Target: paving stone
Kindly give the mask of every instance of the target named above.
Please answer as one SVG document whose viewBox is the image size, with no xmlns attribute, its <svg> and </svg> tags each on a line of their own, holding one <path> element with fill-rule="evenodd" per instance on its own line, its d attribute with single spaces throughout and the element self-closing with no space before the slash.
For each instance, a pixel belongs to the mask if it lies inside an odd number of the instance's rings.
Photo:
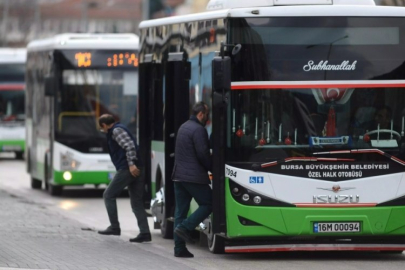
<svg viewBox="0 0 405 270">
<path fill-rule="evenodd" d="M 43 206 L 27 200 L 12 196 L 0 189 L 0 267 L 8 270 L 12 268 L 23 269 L 73 269 L 77 270 L 100 269 L 121 269 L 125 270 L 134 269 L 190 269 L 183 264 L 174 262 L 167 263 L 167 258 L 151 253 L 117 237 L 100 235 L 93 231 L 82 230 L 83 225 L 78 222 L 69 219 Z"/>
</svg>

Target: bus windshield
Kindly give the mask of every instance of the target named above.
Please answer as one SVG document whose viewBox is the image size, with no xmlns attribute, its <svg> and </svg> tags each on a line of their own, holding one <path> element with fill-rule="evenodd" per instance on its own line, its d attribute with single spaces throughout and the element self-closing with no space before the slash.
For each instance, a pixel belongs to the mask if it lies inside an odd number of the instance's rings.
<svg viewBox="0 0 405 270">
<path fill-rule="evenodd" d="M 25 70 L 25 63 L 16 64 L 10 63 L 1 63 L 0 66 L 0 82 L 24 82 Z"/>
<path fill-rule="evenodd" d="M 310 156 L 314 152 L 344 149 L 359 149 L 382 148 L 398 152 L 403 138 L 405 109 L 405 88 L 345 88 L 331 87 L 329 88 L 320 88 L 300 89 L 296 88 L 263 90 L 259 89 L 237 90 L 232 91 L 231 102 L 228 112 L 228 137 L 229 157 L 237 161 L 261 161 L 294 156 Z M 336 99 L 328 99 L 328 95 L 334 95 Z"/>
<path fill-rule="evenodd" d="M 0 84 L 0 122 L 4 123 L 19 122 L 23 122 L 25 118 L 24 109 L 24 103 L 25 95 L 23 90 L 23 86 L 15 85 L 4 85 Z"/>
<path fill-rule="evenodd" d="M 110 114 L 114 116 L 116 120 L 126 125 L 135 135 L 136 131 L 135 117 L 137 101 L 137 72 L 133 70 L 95 70 L 91 69 L 81 70 L 70 69 L 62 71 L 62 86 L 57 96 L 56 139 L 82 152 L 106 152 L 105 143 L 104 144 L 105 135 L 100 132 L 97 122 L 98 117 L 103 114 Z"/>
<path fill-rule="evenodd" d="M 367 149 L 380 149 L 396 156 L 403 155 L 404 118 L 405 114 L 405 83 L 405 50 L 403 45 L 405 41 L 405 20 L 401 18 L 370 18 L 360 17 L 266 18 L 236 18 L 230 20 L 231 32 L 229 43 L 242 45 L 241 51 L 232 57 L 232 77 L 233 85 L 228 111 L 227 157 L 231 161 L 269 162 L 292 157 L 312 157 L 314 152 L 328 152 L 340 150 Z M 369 155 L 367 161 L 375 161 L 385 157 L 380 155 Z"/>
<path fill-rule="evenodd" d="M 242 49 L 232 60 L 232 71 L 233 81 L 306 81 L 329 80 L 390 80 L 403 78 L 405 73 L 405 51 L 403 45 L 405 41 L 405 18 L 369 18 L 333 17 L 329 18 L 323 17 L 302 18 L 292 17 L 290 18 L 240 18 L 231 20 L 231 44 L 242 44 Z"/>
</svg>

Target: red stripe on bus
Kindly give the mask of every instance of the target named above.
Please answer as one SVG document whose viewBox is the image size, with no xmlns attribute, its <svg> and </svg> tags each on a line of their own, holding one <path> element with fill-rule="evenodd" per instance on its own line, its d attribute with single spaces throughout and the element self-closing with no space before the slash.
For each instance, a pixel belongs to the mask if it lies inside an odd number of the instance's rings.
<svg viewBox="0 0 405 270">
<path fill-rule="evenodd" d="M 273 163 L 262 164 L 261 166 L 262 168 L 274 166 L 278 164 L 278 162 L 271 162 Z"/>
<path fill-rule="evenodd" d="M 11 85 L 7 84 L 0 84 L 0 91 L 3 90 L 8 90 L 12 91 L 17 90 L 24 90 L 24 85 L 15 84 Z"/>
<path fill-rule="evenodd" d="M 317 158 L 318 161 L 355 161 L 355 159 L 343 158 Z"/>
<path fill-rule="evenodd" d="M 322 204 L 304 203 L 295 203 L 296 206 L 299 207 L 321 208 L 341 208 L 360 207 L 373 207 L 377 205 L 377 203 L 365 203 L 347 204 Z"/>
<path fill-rule="evenodd" d="M 381 87 L 390 88 L 401 87 L 405 87 L 405 84 L 341 84 L 343 85 L 337 84 L 292 84 L 294 85 L 288 84 L 281 84 L 283 85 L 278 84 L 264 85 L 259 84 L 255 85 L 253 84 L 249 84 L 251 85 L 233 85 L 231 86 L 231 90 L 236 90 L 259 89 L 278 89 L 305 88 L 303 89 L 312 88 L 328 88 L 332 87 L 345 88 L 377 88 Z"/>
<path fill-rule="evenodd" d="M 398 162 L 398 163 L 402 163 L 400 164 L 405 165 L 405 162 L 404 161 L 393 156 L 391 156 L 391 159 Z"/>
</svg>

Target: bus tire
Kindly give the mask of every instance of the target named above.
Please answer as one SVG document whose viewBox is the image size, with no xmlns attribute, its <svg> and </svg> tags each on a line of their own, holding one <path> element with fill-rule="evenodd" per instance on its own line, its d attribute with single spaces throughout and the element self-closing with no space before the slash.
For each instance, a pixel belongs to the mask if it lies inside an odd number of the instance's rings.
<svg viewBox="0 0 405 270">
<path fill-rule="evenodd" d="M 62 194 L 63 190 L 63 186 L 59 185 L 55 185 L 51 183 L 50 182 L 51 177 L 50 176 L 50 170 L 47 157 L 45 157 L 45 166 L 44 170 L 45 182 L 46 188 L 48 192 L 51 196 L 59 196 Z"/>
<path fill-rule="evenodd" d="M 173 239 L 174 229 L 174 223 L 169 220 L 166 218 L 164 219 L 163 219 L 160 225 L 161 233 L 161 234 L 164 239 Z"/>
<path fill-rule="evenodd" d="M 167 207 L 165 203 L 165 197 L 164 198 L 163 196 L 162 214 L 163 218 L 162 219 L 159 223 L 160 223 L 159 227 L 161 231 L 162 238 L 167 239 L 173 239 L 174 233 L 174 224 L 172 221 L 168 220 L 166 210 L 167 212 Z M 159 190 L 164 189 L 164 181 L 162 180 L 160 168 L 159 168 L 157 172 L 157 178 L 156 183 L 158 183 L 159 189 Z M 167 194 L 163 193 L 164 195 L 165 196 Z"/>
<path fill-rule="evenodd" d="M 60 196 L 62 194 L 63 190 L 63 186 L 55 185 L 54 185 L 50 183 L 48 183 L 48 193 L 52 196 Z"/>
<path fill-rule="evenodd" d="M 214 254 L 223 254 L 225 251 L 225 243 L 224 238 L 221 237 L 217 235 L 213 235 L 212 240 L 210 240 L 207 235 L 208 245 L 208 247 L 211 253 L 212 252 Z"/>
<path fill-rule="evenodd" d="M 16 159 L 20 160 L 24 160 L 24 152 L 16 152 L 15 155 L 16 155 Z"/>
<path fill-rule="evenodd" d="M 29 150 L 27 150 L 26 161 L 26 169 L 27 173 L 29 173 L 30 175 L 31 171 L 31 163 L 30 154 Z"/>
<path fill-rule="evenodd" d="M 41 189 L 42 187 L 42 181 L 34 178 L 32 176 L 31 178 L 31 188 L 34 189 Z"/>
</svg>

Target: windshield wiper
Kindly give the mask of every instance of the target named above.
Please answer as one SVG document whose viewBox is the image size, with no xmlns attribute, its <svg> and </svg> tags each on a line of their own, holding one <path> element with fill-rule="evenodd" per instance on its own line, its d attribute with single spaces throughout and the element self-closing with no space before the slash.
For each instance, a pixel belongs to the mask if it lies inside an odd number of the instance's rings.
<svg viewBox="0 0 405 270">
<path fill-rule="evenodd" d="M 357 149 L 353 150 L 342 150 L 323 152 L 317 152 L 312 154 L 316 155 L 320 155 L 337 154 L 356 154 L 373 153 L 377 153 L 390 159 L 404 166 L 405 166 L 405 161 L 402 160 L 397 158 L 396 157 L 385 152 L 379 149 Z"/>
</svg>

